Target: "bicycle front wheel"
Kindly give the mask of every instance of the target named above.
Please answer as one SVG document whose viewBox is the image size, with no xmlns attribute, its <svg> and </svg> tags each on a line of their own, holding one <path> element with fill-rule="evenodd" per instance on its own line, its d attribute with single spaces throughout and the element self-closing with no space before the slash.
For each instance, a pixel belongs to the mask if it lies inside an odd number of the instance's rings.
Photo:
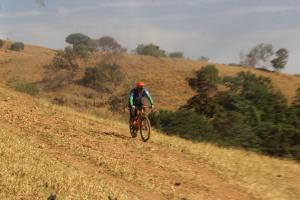
<svg viewBox="0 0 300 200">
<path fill-rule="evenodd" d="M 141 124 L 140 131 L 141 137 L 144 142 L 146 142 L 150 139 L 151 129 L 150 120 L 146 117 L 142 117 L 141 120 Z"/>
<path fill-rule="evenodd" d="M 129 123 L 129 127 L 130 133 L 133 139 L 134 138 L 137 136 L 137 131 L 134 126 L 133 124 L 134 123 L 130 121 Z"/>
</svg>

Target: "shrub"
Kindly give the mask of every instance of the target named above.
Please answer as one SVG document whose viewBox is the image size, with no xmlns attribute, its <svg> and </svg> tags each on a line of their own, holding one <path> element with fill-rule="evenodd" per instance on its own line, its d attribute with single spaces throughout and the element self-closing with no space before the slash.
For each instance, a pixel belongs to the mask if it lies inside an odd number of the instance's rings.
<svg viewBox="0 0 300 200">
<path fill-rule="evenodd" d="M 140 55 L 147 55 L 157 57 L 166 57 L 166 54 L 164 50 L 161 50 L 159 46 L 151 43 L 151 44 L 146 45 L 142 44 L 138 45 L 138 47 L 136 49 L 136 53 Z"/>
<path fill-rule="evenodd" d="M 213 125 L 218 135 L 217 139 L 220 144 L 228 146 L 228 145 L 232 146 L 236 146 L 248 148 L 257 151 L 259 148 L 260 140 L 256 135 L 251 125 L 248 121 L 246 116 L 241 113 L 232 111 L 228 111 L 230 112 L 224 112 L 218 113 L 214 119 L 213 120 Z"/>
<path fill-rule="evenodd" d="M 116 64 L 112 64 L 100 63 L 98 66 L 94 67 L 90 67 L 86 68 L 85 73 L 85 74 L 82 80 L 82 84 L 88 87 L 90 87 L 97 90 L 107 92 L 112 92 L 116 86 L 117 86 L 123 81 L 125 77 L 123 73 L 121 72 L 120 67 Z"/>
<path fill-rule="evenodd" d="M 128 102 L 127 101 L 128 91 L 126 90 L 125 92 L 125 90 L 122 92 L 120 92 L 111 96 L 108 100 L 109 110 L 115 113 L 120 113 L 124 112 Z"/>
<path fill-rule="evenodd" d="M 11 87 L 17 91 L 29 94 L 30 95 L 35 96 L 39 94 L 39 88 L 35 85 L 31 83 L 25 81 L 21 81 L 16 79 L 10 79 L 7 83 L 8 86 Z"/>
<path fill-rule="evenodd" d="M 16 42 L 11 45 L 10 50 L 17 51 L 25 50 L 24 49 L 24 43 L 20 42 Z"/>
<path fill-rule="evenodd" d="M 212 126 L 209 123 L 206 118 L 192 111 L 184 110 L 179 110 L 175 112 L 164 110 L 162 110 L 158 113 L 152 113 L 148 116 L 151 121 L 151 124 L 157 128 L 169 134 L 176 135 L 184 138 L 193 140 L 197 141 L 201 141 L 210 138 L 214 135 L 214 131 Z"/>
<path fill-rule="evenodd" d="M 169 54 L 169 57 L 174 58 L 184 58 L 184 54 L 181 52 L 173 52 Z"/>
</svg>

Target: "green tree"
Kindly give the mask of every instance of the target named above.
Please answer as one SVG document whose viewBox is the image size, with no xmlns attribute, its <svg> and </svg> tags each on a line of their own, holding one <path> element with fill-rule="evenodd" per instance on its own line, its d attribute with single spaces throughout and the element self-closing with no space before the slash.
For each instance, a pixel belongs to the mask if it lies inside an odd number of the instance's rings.
<svg viewBox="0 0 300 200">
<path fill-rule="evenodd" d="M 230 90 L 224 94 L 226 94 L 227 100 L 220 98 L 219 102 L 225 109 L 234 110 L 241 112 L 253 117 L 256 122 L 258 118 L 262 120 L 271 120 L 275 122 L 278 122 L 286 120 L 287 102 L 286 98 L 280 92 L 276 90 L 272 87 L 270 79 L 261 76 L 257 76 L 250 72 L 241 72 L 235 77 L 224 77 L 224 83 Z"/>
<path fill-rule="evenodd" d="M 216 65 L 208 65 L 195 72 L 196 77 L 192 78 L 189 78 L 188 81 L 189 86 L 198 93 L 204 94 L 203 93 L 207 94 L 211 94 L 216 92 L 217 88 L 217 83 L 219 83 L 220 79 L 218 75 L 218 69 L 214 66 Z"/>
<path fill-rule="evenodd" d="M 80 58 L 87 59 L 87 58 L 91 52 L 95 51 L 96 46 L 93 40 L 87 36 L 81 33 L 73 33 L 67 36 L 65 41 L 70 44 L 71 44 L 74 51 Z"/>
<path fill-rule="evenodd" d="M 206 115 L 208 117 L 212 117 L 217 113 L 220 108 L 213 98 L 217 91 L 217 84 L 219 83 L 220 79 L 218 75 L 218 71 L 216 67 L 213 65 L 208 65 L 195 72 L 196 77 L 188 79 L 189 86 L 195 91 L 198 93 L 193 97 L 188 100 L 186 104 L 181 108 L 184 109 L 193 110 L 197 112 L 198 113 Z"/>
<path fill-rule="evenodd" d="M 273 68 L 278 71 L 282 69 L 286 66 L 288 58 L 288 54 L 289 54 L 288 50 L 284 48 L 279 49 L 276 53 L 276 58 L 271 61 Z"/>
<path fill-rule="evenodd" d="M 65 40 L 68 43 L 74 46 L 81 44 L 83 44 L 88 45 L 91 39 L 91 38 L 81 33 L 73 33 L 69 35 L 68 35 Z"/>
</svg>

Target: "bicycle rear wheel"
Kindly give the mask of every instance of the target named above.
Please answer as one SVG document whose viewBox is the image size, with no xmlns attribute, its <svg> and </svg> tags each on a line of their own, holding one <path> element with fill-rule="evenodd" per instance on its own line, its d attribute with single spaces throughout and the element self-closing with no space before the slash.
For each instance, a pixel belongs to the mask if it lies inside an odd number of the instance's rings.
<svg viewBox="0 0 300 200">
<path fill-rule="evenodd" d="M 140 131 L 141 137 L 144 142 L 146 142 L 150 139 L 151 129 L 150 120 L 146 117 L 142 117 L 141 120 L 141 124 Z"/>
</svg>

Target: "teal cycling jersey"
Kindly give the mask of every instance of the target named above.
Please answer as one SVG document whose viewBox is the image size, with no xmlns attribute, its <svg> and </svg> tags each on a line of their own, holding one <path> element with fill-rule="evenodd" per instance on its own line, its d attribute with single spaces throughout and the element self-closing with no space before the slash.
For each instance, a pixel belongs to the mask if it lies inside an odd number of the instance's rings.
<svg viewBox="0 0 300 200">
<path fill-rule="evenodd" d="M 136 105 L 134 106 L 139 106 L 143 105 L 142 100 L 145 96 L 147 98 L 151 105 L 153 105 L 153 100 L 148 90 L 144 88 L 145 89 L 139 90 L 136 88 L 135 88 L 131 90 L 129 95 L 128 102 L 130 106 Z"/>
</svg>

